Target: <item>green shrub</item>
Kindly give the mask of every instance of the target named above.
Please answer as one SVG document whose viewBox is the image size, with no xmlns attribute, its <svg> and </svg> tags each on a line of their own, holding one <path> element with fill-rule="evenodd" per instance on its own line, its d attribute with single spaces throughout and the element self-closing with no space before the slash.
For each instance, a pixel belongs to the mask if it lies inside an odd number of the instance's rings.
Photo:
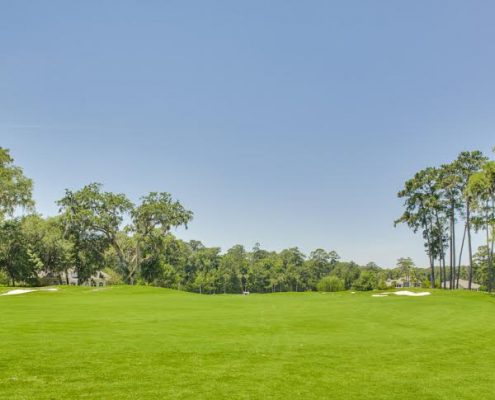
<svg viewBox="0 0 495 400">
<path fill-rule="evenodd" d="M 117 285 L 122 284 L 124 283 L 122 278 L 120 274 L 117 273 L 117 272 L 110 268 L 106 268 L 102 271 L 105 272 L 108 276 L 107 284 L 110 285 Z"/>
<path fill-rule="evenodd" d="M 387 285 L 386 281 L 382 279 L 382 280 L 379 281 L 378 284 L 377 288 L 380 290 L 386 290 L 390 288 Z"/>
<path fill-rule="evenodd" d="M 362 271 L 358 279 L 354 282 L 353 287 L 353 289 L 360 291 L 369 291 L 377 288 L 378 286 L 378 281 L 376 275 L 372 273 L 369 271 Z"/>
<path fill-rule="evenodd" d="M 60 285 L 61 283 L 60 279 L 58 277 L 48 276 L 46 277 L 44 277 L 38 278 L 37 283 L 38 284 L 34 286 L 45 286 Z"/>
<path fill-rule="evenodd" d="M 345 290 L 345 286 L 343 280 L 335 276 L 328 276 L 323 278 L 318 282 L 317 286 L 317 290 L 323 292 L 334 292 L 341 291 Z"/>
</svg>

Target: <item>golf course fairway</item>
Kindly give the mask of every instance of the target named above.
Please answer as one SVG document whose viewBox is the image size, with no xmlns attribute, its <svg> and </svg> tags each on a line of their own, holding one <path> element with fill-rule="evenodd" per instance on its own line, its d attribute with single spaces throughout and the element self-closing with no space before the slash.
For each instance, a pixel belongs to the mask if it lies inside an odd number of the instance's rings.
<svg viewBox="0 0 495 400">
<path fill-rule="evenodd" d="M 57 291 L 40 291 L 0 297 L 0 399 L 275 399 L 392 399 L 396 400 L 493 399 L 495 395 L 495 298 L 483 293 L 433 290 L 429 296 L 421 297 L 392 296 L 376 298 L 369 292 L 252 294 L 248 296 L 236 295 L 202 295 L 151 287 L 114 286 L 96 289 L 87 287 L 59 287 Z M 14 288 L 0 288 L 1 295 Z"/>
</svg>

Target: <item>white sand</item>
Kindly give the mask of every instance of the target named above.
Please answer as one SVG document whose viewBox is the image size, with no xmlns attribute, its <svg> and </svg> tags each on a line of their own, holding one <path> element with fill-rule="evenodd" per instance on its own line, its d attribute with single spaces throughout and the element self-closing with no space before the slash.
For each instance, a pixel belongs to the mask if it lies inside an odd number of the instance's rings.
<svg viewBox="0 0 495 400">
<path fill-rule="evenodd" d="M 15 295 L 27 293 L 37 291 L 34 289 L 14 289 L 16 290 L 11 290 L 5 293 L 1 294 L 3 296 L 11 295 Z"/>
<path fill-rule="evenodd" d="M 402 291 L 393 292 L 393 294 L 400 296 L 410 296 L 414 297 L 427 296 L 431 294 L 430 292 L 420 292 Z"/>
<path fill-rule="evenodd" d="M 28 293 L 38 291 L 48 291 L 53 292 L 58 291 L 58 288 L 43 288 L 39 289 L 19 289 L 11 290 L 5 293 L 1 294 L 1 296 L 14 295 L 16 295 Z"/>
<path fill-rule="evenodd" d="M 418 297 L 427 296 L 431 294 L 430 292 L 415 292 L 407 291 L 403 290 L 403 291 L 392 292 L 377 294 L 373 294 L 372 297 L 386 297 L 390 294 L 401 296 L 405 296 Z"/>
</svg>

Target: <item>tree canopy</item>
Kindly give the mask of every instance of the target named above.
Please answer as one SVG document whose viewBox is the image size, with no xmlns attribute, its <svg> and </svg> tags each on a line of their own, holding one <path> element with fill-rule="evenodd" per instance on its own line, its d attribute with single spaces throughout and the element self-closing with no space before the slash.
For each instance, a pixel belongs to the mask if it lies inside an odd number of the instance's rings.
<svg viewBox="0 0 495 400">
<path fill-rule="evenodd" d="M 460 153 L 458 158 L 451 163 L 423 169 L 407 180 L 398 195 L 404 202 L 404 211 L 394 224 L 404 224 L 423 236 L 426 253 L 430 261 L 428 269 L 416 267 L 412 259 L 405 257 L 399 258 L 396 269 L 384 269 L 373 262 L 363 265 L 341 260 L 336 251 L 317 247 L 306 255 L 296 246 L 273 252 L 265 249 L 257 242 L 251 250 L 237 244 L 223 252 L 219 247 L 209 247 L 197 240 L 183 241 L 173 231 L 180 227 L 188 228 L 194 213 L 166 192 L 154 191 L 142 196 L 136 204 L 124 194 L 106 191 L 100 183 L 91 183 L 76 190 L 67 190 L 58 203 L 59 215 L 45 218 L 35 213 L 32 197 L 32 182 L 15 163 L 8 150 L 0 149 L 0 283 L 20 284 L 69 283 L 69 270 L 77 275 L 79 283 L 89 282 L 96 272 L 104 270 L 123 283 L 153 285 L 205 293 L 231 293 L 321 290 L 332 291 L 346 289 L 363 290 L 382 289 L 399 278 L 431 287 L 457 288 L 460 278 L 478 282 L 489 290 L 493 289 L 494 275 L 493 261 L 495 216 L 495 163 L 477 151 Z M 475 252 L 471 248 L 471 230 L 484 232 L 487 242 Z M 462 247 L 457 249 L 456 230 L 460 221 L 463 226 Z M 468 249 L 468 266 L 461 265 L 465 241 Z"/>
<path fill-rule="evenodd" d="M 24 176 L 22 169 L 14 164 L 14 161 L 10 154 L 9 150 L 0 147 L 0 222 L 7 216 L 11 216 L 19 206 L 30 210 L 34 207 L 34 202 L 32 199 L 32 190 L 33 184 L 32 180 Z"/>
</svg>

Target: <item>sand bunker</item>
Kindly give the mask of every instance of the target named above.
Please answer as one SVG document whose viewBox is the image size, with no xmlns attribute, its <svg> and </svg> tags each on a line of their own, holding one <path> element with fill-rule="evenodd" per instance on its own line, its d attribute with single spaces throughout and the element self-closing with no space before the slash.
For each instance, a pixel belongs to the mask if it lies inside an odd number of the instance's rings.
<svg viewBox="0 0 495 400">
<path fill-rule="evenodd" d="M 1 294 L 2 296 L 15 295 L 27 293 L 32 292 L 37 290 L 31 289 L 17 289 L 15 290 L 11 290 L 5 293 Z"/>
<path fill-rule="evenodd" d="M 420 292 L 402 291 L 393 292 L 393 294 L 400 296 L 409 296 L 416 297 L 427 296 L 431 294 L 430 292 Z"/>
<path fill-rule="evenodd" d="M 377 294 L 373 294 L 372 297 L 386 297 L 390 294 L 401 296 L 405 296 L 418 297 L 427 296 L 431 294 L 430 292 L 421 292 L 401 291 L 396 291 L 398 292 L 393 292 Z"/>
<path fill-rule="evenodd" d="M 1 294 L 0 295 L 1 296 L 16 295 L 28 293 L 38 291 L 52 291 L 50 292 L 58 291 L 58 288 L 44 288 L 40 289 L 19 289 L 11 290 L 5 293 Z"/>
</svg>

